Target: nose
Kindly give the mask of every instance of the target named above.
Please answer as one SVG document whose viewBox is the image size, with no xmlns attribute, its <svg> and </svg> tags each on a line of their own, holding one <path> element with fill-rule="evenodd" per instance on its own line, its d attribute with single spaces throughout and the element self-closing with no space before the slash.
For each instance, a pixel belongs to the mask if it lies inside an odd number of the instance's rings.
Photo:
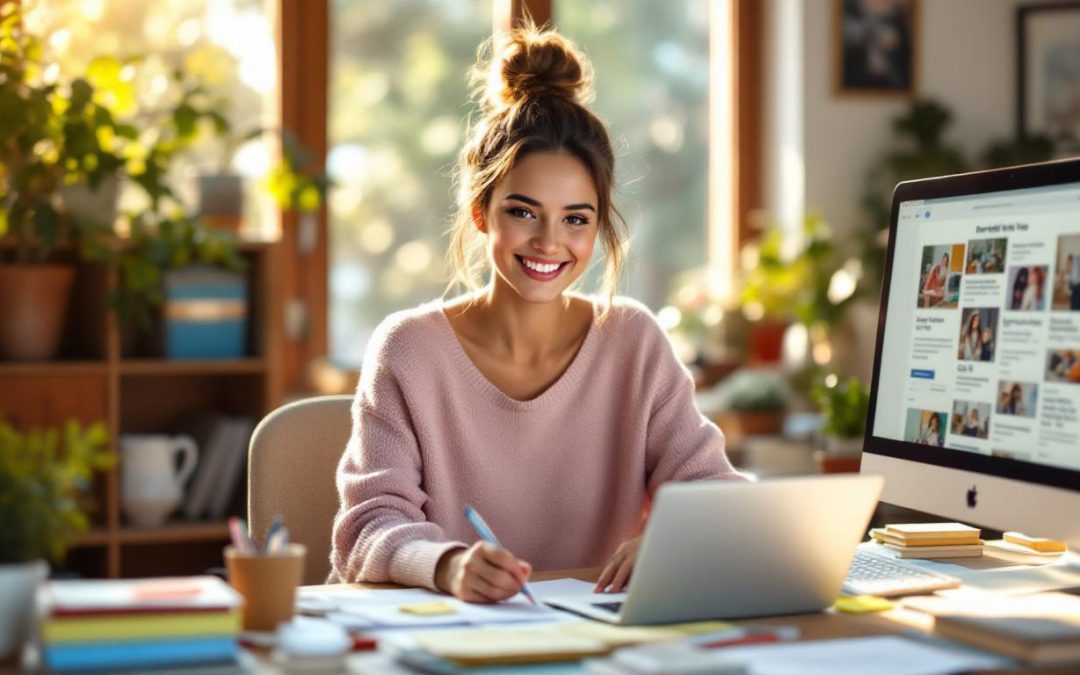
<svg viewBox="0 0 1080 675">
<path fill-rule="evenodd" d="M 558 231 L 557 223 L 547 220 L 542 223 L 532 242 L 535 249 L 541 253 L 550 254 L 554 254 L 559 250 Z"/>
</svg>

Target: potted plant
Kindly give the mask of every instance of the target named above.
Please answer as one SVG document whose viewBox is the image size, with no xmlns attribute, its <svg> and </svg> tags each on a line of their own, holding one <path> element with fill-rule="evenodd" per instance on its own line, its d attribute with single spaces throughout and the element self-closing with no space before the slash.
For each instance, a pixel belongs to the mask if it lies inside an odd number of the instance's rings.
<svg viewBox="0 0 1080 675">
<path fill-rule="evenodd" d="M 331 180 L 325 172 L 316 172 L 312 155 L 288 129 L 255 128 L 237 137 L 233 135 L 230 123 L 219 115 L 214 117 L 214 127 L 225 142 L 224 158 L 229 158 L 239 145 L 268 133 L 278 134 L 281 139 L 281 157 L 261 182 L 262 189 L 270 195 L 282 210 L 299 212 L 302 217 L 308 217 L 320 208 L 331 185 Z M 199 213 L 210 222 L 226 229 L 239 229 L 243 215 L 243 177 L 231 170 L 228 161 L 223 159 L 214 173 L 201 173 L 198 177 Z"/>
<path fill-rule="evenodd" d="M 112 146 L 117 138 L 134 136 L 134 129 L 117 121 L 109 110 L 96 101 L 94 88 L 86 79 L 76 78 L 67 83 L 45 79 L 41 40 L 24 32 L 17 3 L 9 3 L 0 9 L 0 234 L 9 242 L 0 259 L 0 357 L 6 360 L 36 360 L 52 358 L 56 354 L 74 271 L 73 265 L 59 262 L 52 253 L 58 246 L 79 244 L 84 230 L 104 225 L 73 215 L 77 209 L 66 208 L 62 196 L 66 190 L 71 202 L 71 187 L 81 185 L 92 193 L 107 183 L 125 163 Z"/>
<path fill-rule="evenodd" d="M 48 561 L 59 562 L 75 538 L 87 528 L 88 522 L 82 503 L 94 471 L 110 468 L 115 458 L 107 450 L 108 435 L 104 421 L 84 427 L 71 420 L 61 428 L 38 429 L 23 433 L 0 421 L 0 536 L 0 607 L 0 660 L 7 659 L 18 653 L 32 618 L 32 600 L 36 587 L 48 574 Z"/>
<path fill-rule="evenodd" d="M 199 115 L 208 115 L 220 129 L 225 119 L 200 91 L 185 91 L 170 115 L 177 133 L 163 133 L 156 113 L 138 110 L 128 65 L 112 57 L 98 57 L 89 64 L 84 77 L 69 78 L 44 62 L 42 40 L 24 31 L 17 2 L 0 7 L 0 167 L 0 302 L 0 360 L 50 359 L 56 355 L 76 262 L 82 260 L 116 266 L 121 270 L 120 286 L 107 297 L 108 305 L 144 329 L 151 325 L 151 311 L 162 303 L 162 270 L 200 263 L 237 270 L 241 267 L 234 236 L 212 231 L 186 210 L 168 180 L 173 160 L 191 144 Z M 121 179 L 146 193 L 146 207 L 116 216 L 115 192 Z M 86 210 L 87 203 L 101 200 L 104 211 Z M 124 236 L 117 236 L 116 223 L 121 223 Z M 51 291 L 48 299 L 41 298 L 41 289 Z M 144 134 L 134 122 L 148 127 Z"/>
<path fill-rule="evenodd" d="M 835 457 L 852 457 L 861 454 L 869 403 L 869 391 L 858 378 L 853 377 L 842 383 L 836 383 L 835 379 L 831 379 L 832 385 L 824 384 L 820 385 L 813 390 L 813 397 L 820 409 L 824 423 L 821 431 L 824 439 L 826 454 Z"/>
<path fill-rule="evenodd" d="M 821 217 L 815 214 L 808 214 L 804 219 L 801 232 L 790 232 L 775 226 L 769 227 L 760 240 L 745 247 L 741 253 L 742 271 L 740 294 L 743 315 L 751 322 L 749 346 L 749 359 L 752 364 L 771 364 L 781 361 L 783 340 L 788 327 L 796 322 L 804 325 L 818 342 L 828 340 L 829 329 L 839 320 L 854 291 L 854 284 L 860 272 L 857 261 L 840 262 L 840 256 L 833 244 L 831 230 Z M 815 356 L 815 361 L 823 360 L 826 350 Z M 850 284 L 837 283 L 854 276 Z"/>
<path fill-rule="evenodd" d="M 703 412 L 710 416 L 723 430 L 730 446 L 735 447 L 740 445 L 747 435 L 780 433 L 790 398 L 790 390 L 786 380 L 780 373 L 771 370 L 746 368 L 736 371 L 710 390 L 699 395 L 699 404 Z"/>
</svg>

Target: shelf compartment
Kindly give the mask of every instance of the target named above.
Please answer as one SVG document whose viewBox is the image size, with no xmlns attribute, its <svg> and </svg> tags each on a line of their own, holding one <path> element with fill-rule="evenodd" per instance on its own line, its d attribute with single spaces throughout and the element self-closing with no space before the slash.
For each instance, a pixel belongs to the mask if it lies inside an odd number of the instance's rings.
<svg viewBox="0 0 1080 675">
<path fill-rule="evenodd" d="M 145 528 L 123 527 L 118 534 L 119 542 L 123 545 L 141 545 L 186 542 L 219 542 L 224 543 L 229 540 L 228 521 L 214 521 L 212 522 L 171 522 L 157 528 Z"/>
<path fill-rule="evenodd" d="M 120 410 L 120 433 L 172 433 L 194 414 L 209 410 L 229 415 L 250 417 L 257 423 L 272 405 L 268 403 L 264 373 L 219 373 L 195 377 L 167 375 L 124 375 L 121 379 Z"/>
<path fill-rule="evenodd" d="M 54 360 L 41 362 L 0 362 L 0 378 L 15 377 L 70 377 L 103 376 L 108 373 L 108 365 L 105 361 L 83 360 L 73 361 Z"/>
<path fill-rule="evenodd" d="M 108 530 L 101 527 L 96 527 L 89 530 L 78 537 L 74 543 L 73 548 L 89 548 L 103 546 L 107 546 L 110 538 Z"/>
<path fill-rule="evenodd" d="M 34 427 L 59 425 L 69 419 L 76 419 L 85 424 L 109 419 L 108 404 L 108 375 L 103 369 L 100 373 L 64 374 L 40 374 L 33 376 L 8 374 L 13 370 L 6 365 L 0 373 L 0 417 L 18 428 L 27 429 Z"/>
<path fill-rule="evenodd" d="M 167 376 L 172 375 L 181 376 L 202 375 L 261 374 L 267 371 L 266 358 L 247 358 L 245 359 L 206 360 L 127 359 L 120 362 L 119 371 L 123 376 Z"/>
</svg>

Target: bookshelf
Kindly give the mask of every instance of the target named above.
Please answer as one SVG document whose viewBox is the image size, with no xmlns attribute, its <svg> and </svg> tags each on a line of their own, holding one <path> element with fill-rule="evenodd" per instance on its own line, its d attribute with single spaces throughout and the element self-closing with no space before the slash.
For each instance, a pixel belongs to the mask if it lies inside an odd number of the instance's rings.
<svg viewBox="0 0 1080 675">
<path fill-rule="evenodd" d="M 105 295 L 117 286 L 118 270 L 100 265 L 79 264 L 58 358 L 50 362 L 26 363 L 0 362 L 0 416 L 23 428 L 39 425 L 54 425 L 73 418 L 85 423 L 105 420 L 110 433 L 111 451 L 118 454 L 117 438 L 126 433 L 175 433 L 174 426 L 185 416 L 204 409 L 249 417 L 256 421 L 284 401 L 278 340 L 282 318 L 277 276 L 277 243 L 241 243 L 239 252 L 248 261 L 248 344 L 245 358 L 225 360 L 167 360 L 132 338 L 132 332 L 119 324 L 114 312 L 105 310 Z M 221 551 L 228 538 L 226 522 L 184 521 L 176 514 L 163 526 L 149 529 L 130 526 L 121 514 L 120 463 L 96 480 L 90 529 L 78 540 L 61 569 L 89 577 L 124 577 L 195 573 L 223 564 Z M 60 252 L 60 257 L 74 258 L 72 252 Z"/>
</svg>

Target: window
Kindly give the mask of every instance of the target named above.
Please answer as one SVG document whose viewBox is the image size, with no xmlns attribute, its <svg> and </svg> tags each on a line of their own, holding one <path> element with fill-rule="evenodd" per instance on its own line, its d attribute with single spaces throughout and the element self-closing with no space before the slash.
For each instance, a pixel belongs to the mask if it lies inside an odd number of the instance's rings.
<svg viewBox="0 0 1080 675">
<path fill-rule="evenodd" d="M 130 99 L 109 101 L 118 114 L 144 130 L 142 145 L 152 144 L 158 131 L 151 121 L 175 107 L 182 90 L 173 73 L 179 69 L 185 83 L 205 88 L 202 104 L 218 105 L 235 132 L 224 138 L 214 133 L 209 118 L 200 122 L 199 139 L 172 164 L 171 184 L 177 189 L 185 210 L 194 211 L 198 202 L 195 177 L 199 173 L 235 173 L 252 178 L 261 178 L 271 166 L 270 143 L 261 142 L 238 143 L 239 137 L 252 130 L 273 125 L 273 102 L 276 96 L 276 53 L 270 0 L 151 0 L 135 2 L 128 0 L 24 0 L 26 27 L 35 34 L 45 36 L 47 60 L 57 63 L 66 77 L 85 73 L 97 57 L 116 57 L 124 67 L 115 76 L 130 83 Z M 273 226 L 272 212 L 261 209 L 269 200 L 257 198 L 258 180 L 248 180 L 245 201 L 245 227 L 257 230 Z M 142 193 L 130 188 L 121 191 L 120 210 L 137 210 L 144 206 Z"/>
<path fill-rule="evenodd" d="M 591 59 L 596 72 L 597 96 L 594 107 L 608 124 L 615 144 L 619 190 L 615 201 L 629 224 L 632 253 L 619 290 L 644 302 L 656 311 L 666 304 L 678 274 L 708 262 L 709 109 L 709 0 L 559 0 L 553 8 L 558 29 L 583 47 Z"/>
<path fill-rule="evenodd" d="M 476 46 L 492 32 L 492 2 L 481 0 L 403 0 L 391 3 L 360 0 L 334 0 L 331 6 L 331 32 L 328 169 L 338 185 L 330 197 L 330 252 L 329 291 L 330 352 L 335 361 L 351 366 L 359 364 L 370 332 L 388 313 L 418 304 L 442 293 L 445 286 L 443 255 L 446 249 L 445 231 L 454 208 L 451 176 L 464 136 L 469 89 L 465 74 L 476 59 Z"/>
</svg>

